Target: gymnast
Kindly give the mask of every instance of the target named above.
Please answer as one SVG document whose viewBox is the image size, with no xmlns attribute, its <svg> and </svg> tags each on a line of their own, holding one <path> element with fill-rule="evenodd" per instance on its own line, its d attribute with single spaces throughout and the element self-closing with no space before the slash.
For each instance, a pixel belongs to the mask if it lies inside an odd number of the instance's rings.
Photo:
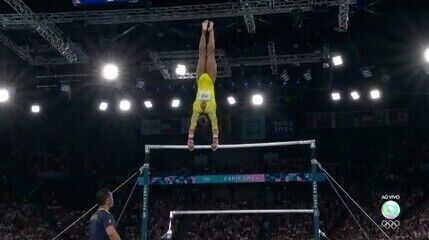
<svg viewBox="0 0 429 240">
<path fill-rule="evenodd" d="M 211 122 L 213 139 L 211 147 L 214 152 L 217 149 L 219 144 L 219 135 L 218 122 L 216 114 L 216 105 L 214 85 L 217 75 L 217 64 L 215 58 L 215 56 L 214 22 L 206 20 L 202 24 L 202 31 L 199 46 L 199 55 L 196 73 L 197 87 L 197 93 L 196 98 L 193 104 L 193 111 L 189 130 L 188 141 L 188 148 L 190 151 L 194 150 L 194 135 L 197 124 L 204 126 L 208 126 L 208 117 Z M 206 35 L 208 35 L 208 42 L 207 44 Z"/>
</svg>

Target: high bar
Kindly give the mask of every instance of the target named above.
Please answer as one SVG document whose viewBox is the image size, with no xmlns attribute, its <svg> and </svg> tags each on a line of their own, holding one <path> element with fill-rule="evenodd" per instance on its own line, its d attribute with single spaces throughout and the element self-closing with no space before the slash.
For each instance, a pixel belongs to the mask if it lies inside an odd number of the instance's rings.
<svg viewBox="0 0 429 240">
<path fill-rule="evenodd" d="M 218 214 L 260 214 L 275 213 L 279 214 L 280 213 L 314 213 L 314 209 L 267 209 L 263 210 L 201 210 L 179 211 L 171 211 L 169 216 L 174 215 L 199 215 Z"/>
<path fill-rule="evenodd" d="M 248 148 L 269 147 L 277 146 L 298 145 L 305 145 L 314 143 L 315 140 L 300 140 L 302 141 L 297 141 L 277 142 L 261 143 L 239 144 L 230 144 L 220 145 L 219 144 L 218 149 L 225 149 L 244 148 Z M 153 149 L 187 149 L 189 148 L 185 145 L 146 145 L 146 150 Z M 196 144 L 195 149 L 211 149 L 211 145 L 197 145 Z"/>
</svg>

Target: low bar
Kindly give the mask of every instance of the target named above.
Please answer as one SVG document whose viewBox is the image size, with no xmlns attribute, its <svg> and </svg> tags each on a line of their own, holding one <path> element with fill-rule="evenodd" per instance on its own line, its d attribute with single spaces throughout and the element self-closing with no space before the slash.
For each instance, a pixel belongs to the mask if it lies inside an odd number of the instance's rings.
<svg viewBox="0 0 429 240">
<path fill-rule="evenodd" d="M 315 141 L 313 140 L 301 140 L 303 141 L 299 141 L 277 142 L 261 143 L 241 144 L 230 144 L 220 145 L 219 144 L 218 149 L 226 149 L 243 148 L 247 148 L 268 147 L 278 146 L 297 145 L 306 145 L 313 144 L 311 143 Z M 147 150 L 152 149 L 187 149 L 189 148 L 185 145 L 146 145 Z M 197 145 L 196 144 L 195 149 L 211 149 L 211 145 Z"/>
<path fill-rule="evenodd" d="M 312 209 L 267 209 L 263 210 L 203 210 L 175 211 L 171 211 L 169 216 L 174 215 L 200 215 L 219 214 L 256 214 L 277 213 L 309 213 L 311 214 L 315 211 Z"/>
</svg>

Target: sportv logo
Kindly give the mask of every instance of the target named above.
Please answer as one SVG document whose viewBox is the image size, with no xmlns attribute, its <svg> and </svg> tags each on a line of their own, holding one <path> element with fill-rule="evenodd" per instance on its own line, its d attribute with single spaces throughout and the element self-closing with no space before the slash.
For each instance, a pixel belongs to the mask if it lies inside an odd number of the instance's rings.
<svg viewBox="0 0 429 240">
<path fill-rule="evenodd" d="M 400 195 L 382 195 L 381 199 L 386 200 L 400 200 Z"/>
<path fill-rule="evenodd" d="M 383 220 L 380 225 L 386 229 L 395 229 L 399 227 L 400 226 L 400 222 L 399 220 L 395 220 L 399 215 L 401 210 L 399 204 L 396 202 L 392 200 L 387 200 L 382 206 L 381 211 L 382 215 L 388 220 Z M 382 199 L 400 199 L 400 195 L 384 195 L 383 194 Z M 386 197 L 388 198 L 383 198 Z"/>
</svg>

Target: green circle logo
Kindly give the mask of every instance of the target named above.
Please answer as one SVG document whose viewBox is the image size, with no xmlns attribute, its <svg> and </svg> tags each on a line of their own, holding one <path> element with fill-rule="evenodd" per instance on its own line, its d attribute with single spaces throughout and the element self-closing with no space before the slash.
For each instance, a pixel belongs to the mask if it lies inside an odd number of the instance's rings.
<svg viewBox="0 0 429 240">
<path fill-rule="evenodd" d="M 400 213 L 400 207 L 398 203 L 394 201 L 390 200 L 389 200 L 382 205 L 381 212 L 383 216 L 387 219 L 394 219 L 398 217 Z"/>
</svg>

